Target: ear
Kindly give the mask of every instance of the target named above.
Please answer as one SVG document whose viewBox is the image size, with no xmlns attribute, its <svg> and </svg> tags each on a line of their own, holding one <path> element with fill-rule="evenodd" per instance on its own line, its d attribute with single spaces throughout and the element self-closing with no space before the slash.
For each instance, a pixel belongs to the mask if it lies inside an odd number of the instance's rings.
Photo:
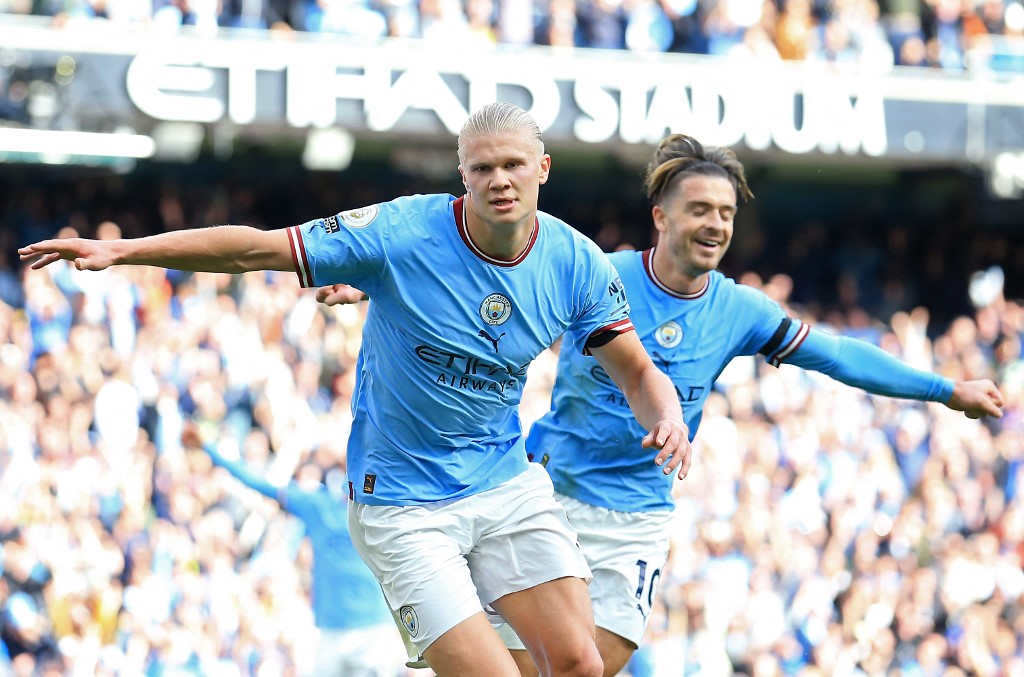
<svg viewBox="0 0 1024 677">
<path fill-rule="evenodd" d="M 656 230 L 660 232 L 666 232 L 668 229 L 668 221 L 666 211 L 659 205 L 657 204 L 652 207 L 652 217 Z"/>
<path fill-rule="evenodd" d="M 540 160 L 540 170 L 539 183 L 544 184 L 548 180 L 551 164 L 551 156 L 545 153 Z"/>
<path fill-rule="evenodd" d="M 469 192 L 469 185 L 463 168 L 461 164 L 457 167 L 463 184 L 467 192 Z"/>
</svg>

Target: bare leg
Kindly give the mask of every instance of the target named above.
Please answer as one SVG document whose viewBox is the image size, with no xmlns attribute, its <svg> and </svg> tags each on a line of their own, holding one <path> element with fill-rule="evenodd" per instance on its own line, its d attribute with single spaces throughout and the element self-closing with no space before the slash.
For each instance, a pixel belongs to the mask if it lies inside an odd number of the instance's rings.
<svg viewBox="0 0 1024 677">
<path fill-rule="evenodd" d="M 447 631 L 424 651 L 424 657 L 438 677 L 517 677 L 519 673 L 515 663 L 501 640 L 488 621 L 484 613 L 479 612 Z"/>
<path fill-rule="evenodd" d="M 543 677 L 599 677 L 602 673 L 602 663 L 594 639 L 593 615 L 586 583 L 580 578 L 564 577 L 517 592 L 506 595 L 493 603 L 494 608 L 507 621 L 523 642 Z"/>
<path fill-rule="evenodd" d="M 519 669 L 521 677 L 539 677 L 539 672 L 533 661 L 530 657 L 528 651 L 516 649 L 509 651 Z"/>
<path fill-rule="evenodd" d="M 596 629 L 596 642 L 599 652 L 604 663 L 604 677 L 615 677 L 626 665 L 637 648 L 634 644 L 618 635 L 601 628 Z M 539 673 L 528 653 L 522 650 L 509 650 L 519 669 L 521 677 L 539 677 Z"/>
<path fill-rule="evenodd" d="M 632 642 L 620 636 L 602 628 L 598 627 L 596 631 L 596 643 L 604 664 L 604 677 L 614 677 L 624 668 L 637 648 Z"/>
</svg>

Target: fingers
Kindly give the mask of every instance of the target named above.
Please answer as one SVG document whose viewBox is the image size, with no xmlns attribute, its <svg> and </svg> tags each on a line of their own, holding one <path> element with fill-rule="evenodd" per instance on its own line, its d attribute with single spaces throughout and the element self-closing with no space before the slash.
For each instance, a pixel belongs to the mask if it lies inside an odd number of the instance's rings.
<svg viewBox="0 0 1024 677">
<path fill-rule="evenodd" d="M 30 266 L 31 269 L 36 270 L 40 269 L 52 263 L 61 259 L 61 255 L 58 253 L 50 253 L 44 255 Z"/>
<path fill-rule="evenodd" d="M 687 477 L 691 465 L 692 457 L 692 449 L 687 442 L 686 448 L 683 454 L 682 462 L 679 467 L 678 475 L 678 479 L 682 480 Z"/>
<path fill-rule="evenodd" d="M 359 290 L 346 284 L 335 284 L 318 288 L 316 291 L 316 297 L 317 301 L 328 306 L 343 304 L 355 304 L 366 298 L 364 294 Z"/>
<path fill-rule="evenodd" d="M 1004 406 L 1004 402 L 1001 393 L 995 385 L 990 383 L 989 394 L 993 404 L 1000 409 Z"/>
<path fill-rule="evenodd" d="M 1002 406 L 1001 402 L 997 403 L 993 398 L 984 403 L 985 413 L 995 418 L 1002 418 L 1003 414 L 1001 407 Z"/>
<path fill-rule="evenodd" d="M 680 480 L 685 478 L 689 471 L 691 460 L 691 448 L 687 439 L 685 426 L 681 427 L 677 424 L 669 422 L 661 422 L 643 438 L 642 445 L 646 448 L 656 448 L 660 450 L 654 460 L 655 464 L 662 467 L 664 475 L 669 475 L 678 468 Z"/>
<path fill-rule="evenodd" d="M 59 245 L 59 241 L 47 240 L 20 248 L 18 252 L 20 260 L 24 262 L 39 257 L 29 267 L 33 270 L 37 270 L 63 258 L 74 259 L 75 253 Z M 83 259 L 76 259 L 75 264 L 78 269 L 83 270 L 85 264 Z"/>
<path fill-rule="evenodd" d="M 42 247 L 46 245 L 46 242 L 41 242 L 32 245 L 28 245 L 17 250 L 20 258 L 23 261 L 38 255 L 38 254 L 43 253 Z"/>
<path fill-rule="evenodd" d="M 340 292 L 336 291 L 328 294 L 323 302 L 329 306 L 344 304 L 345 300 L 343 294 Z"/>
</svg>

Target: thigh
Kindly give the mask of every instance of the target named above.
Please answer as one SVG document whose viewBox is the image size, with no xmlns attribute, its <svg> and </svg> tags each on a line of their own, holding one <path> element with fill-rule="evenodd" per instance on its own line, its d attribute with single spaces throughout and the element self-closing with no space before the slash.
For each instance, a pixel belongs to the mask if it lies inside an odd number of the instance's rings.
<svg viewBox="0 0 1024 677">
<path fill-rule="evenodd" d="M 448 630 L 425 650 L 424 657 L 438 677 L 519 677 L 518 668 L 483 612 L 479 612 Z"/>
<path fill-rule="evenodd" d="M 416 506 L 376 506 L 353 503 L 349 510 L 350 533 L 354 545 L 380 584 L 386 600 L 420 654 L 445 633 L 483 609 L 464 553 L 472 546 L 472 526 L 456 513 Z"/>
<path fill-rule="evenodd" d="M 589 581 L 591 572 L 577 544 L 576 535 L 566 516 L 564 508 L 555 500 L 550 480 L 544 469 L 535 463 L 506 487 L 481 494 L 479 507 L 482 517 L 479 537 L 467 558 L 482 601 L 486 606 L 501 597 L 561 578 L 572 577 Z"/>
<path fill-rule="evenodd" d="M 560 674 L 568 668 L 583 665 L 595 669 L 600 675 L 600 660 L 594 639 L 594 622 L 586 582 L 580 578 L 565 577 L 543 583 L 528 589 L 508 594 L 494 601 L 493 607 L 508 623 L 523 643 L 542 674 Z M 580 670 L 580 674 L 586 674 L 587 670 Z"/>
<path fill-rule="evenodd" d="M 645 631 L 662 572 L 667 560 L 669 545 L 668 531 L 671 521 L 670 512 L 636 513 L 609 510 L 559 496 L 578 535 L 580 546 L 593 572 L 593 579 L 589 588 L 596 626 L 623 638 L 635 646 L 639 646 Z"/>
</svg>

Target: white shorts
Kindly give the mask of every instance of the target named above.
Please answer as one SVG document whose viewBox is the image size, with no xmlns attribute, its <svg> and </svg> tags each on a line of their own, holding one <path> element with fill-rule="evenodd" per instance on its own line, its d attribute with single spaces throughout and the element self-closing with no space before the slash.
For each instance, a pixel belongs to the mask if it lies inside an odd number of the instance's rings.
<svg viewBox="0 0 1024 677">
<path fill-rule="evenodd" d="M 669 550 L 669 530 L 672 519 L 672 512 L 622 512 L 592 505 L 556 493 L 556 498 L 563 505 L 576 532 L 580 547 L 593 573 L 593 578 L 589 586 L 596 626 L 624 638 L 639 647 L 647 626 L 653 602 Z M 495 624 L 497 631 L 509 649 L 523 649 L 524 645 L 507 624 Z"/>
<path fill-rule="evenodd" d="M 551 481 L 543 467 L 531 463 L 526 471 L 498 487 L 463 499 L 416 506 L 382 506 L 353 503 L 349 510 L 350 537 L 361 556 L 380 583 L 386 599 L 420 653 L 444 633 L 503 596 L 563 577 L 591 578 L 590 570 L 576 543 L 576 536 L 561 505 L 554 499 Z"/>
</svg>

